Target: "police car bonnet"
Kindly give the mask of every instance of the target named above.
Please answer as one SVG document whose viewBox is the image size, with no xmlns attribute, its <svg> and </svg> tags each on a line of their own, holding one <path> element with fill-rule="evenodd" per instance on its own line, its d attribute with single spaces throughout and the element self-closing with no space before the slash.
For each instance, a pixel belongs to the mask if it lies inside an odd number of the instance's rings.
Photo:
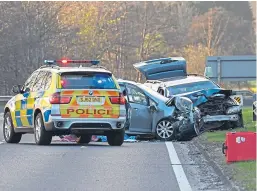
<svg viewBox="0 0 257 191">
<path fill-rule="evenodd" d="M 134 68 L 143 74 L 146 78 L 146 80 L 155 80 L 173 77 L 178 76 L 185 76 L 187 75 L 186 66 L 186 61 L 184 58 L 180 57 L 171 57 L 167 58 L 163 58 L 145 61 L 138 63 L 133 64 Z"/>
</svg>

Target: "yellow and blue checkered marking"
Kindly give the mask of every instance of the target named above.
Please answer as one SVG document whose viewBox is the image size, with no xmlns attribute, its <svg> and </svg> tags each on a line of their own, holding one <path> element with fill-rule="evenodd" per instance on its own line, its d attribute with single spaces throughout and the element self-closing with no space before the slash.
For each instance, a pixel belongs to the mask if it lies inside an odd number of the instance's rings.
<svg viewBox="0 0 257 191">
<path fill-rule="evenodd" d="M 17 126 L 18 127 L 22 126 L 22 122 L 20 116 L 20 114 L 21 116 L 20 111 L 15 111 L 15 118 Z"/>
</svg>

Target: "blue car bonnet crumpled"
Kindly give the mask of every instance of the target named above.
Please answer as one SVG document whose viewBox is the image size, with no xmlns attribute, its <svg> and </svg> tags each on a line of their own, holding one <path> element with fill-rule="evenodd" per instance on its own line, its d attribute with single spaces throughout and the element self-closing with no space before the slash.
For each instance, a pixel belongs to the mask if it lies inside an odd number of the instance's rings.
<svg viewBox="0 0 257 191">
<path fill-rule="evenodd" d="M 191 92 L 183 94 L 175 95 L 178 96 L 183 96 L 188 98 L 192 101 L 194 106 L 197 106 L 208 101 L 206 98 L 207 96 L 207 98 L 215 94 L 219 93 L 223 93 L 227 95 L 228 96 L 229 96 L 233 93 L 232 92 L 231 90 L 226 90 L 217 88 L 217 89 L 200 90 L 200 91 Z M 204 95 L 200 96 L 198 96 L 196 95 L 200 93 Z"/>
</svg>

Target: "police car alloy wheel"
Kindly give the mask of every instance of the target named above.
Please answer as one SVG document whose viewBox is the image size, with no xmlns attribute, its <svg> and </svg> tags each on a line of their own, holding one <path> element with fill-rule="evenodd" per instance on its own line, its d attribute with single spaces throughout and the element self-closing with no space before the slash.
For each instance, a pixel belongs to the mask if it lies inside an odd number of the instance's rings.
<svg viewBox="0 0 257 191">
<path fill-rule="evenodd" d="M 4 138 L 7 143 L 19 143 L 21 139 L 22 135 L 23 134 L 17 133 L 14 132 L 14 128 L 12 120 L 11 115 L 8 111 L 4 116 L 3 131 Z"/>
<path fill-rule="evenodd" d="M 48 145 L 50 144 L 52 140 L 52 136 L 51 132 L 47 132 L 45 129 L 42 115 L 41 113 L 38 113 L 35 119 L 34 126 L 34 131 L 35 141 L 37 145 Z"/>
<path fill-rule="evenodd" d="M 156 129 L 156 133 L 157 139 L 162 140 L 169 141 L 173 139 L 174 137 L 174 131 L 173 122 L 167 119 L 164 119 L 162 120 L 157 124 Z"/>
</svg>

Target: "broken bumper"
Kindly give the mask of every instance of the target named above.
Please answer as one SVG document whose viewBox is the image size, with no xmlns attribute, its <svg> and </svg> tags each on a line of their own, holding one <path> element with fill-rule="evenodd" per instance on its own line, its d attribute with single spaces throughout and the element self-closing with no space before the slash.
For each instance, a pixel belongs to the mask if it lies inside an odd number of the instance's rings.
<svg viewBox="0 0 257 191">
<path fill-rule="evenodd" d="M 203 119 L 206 124 L 206 122 L 210 122 L 225 121 L 237 121 L 239 120 L 239 116 L 238 114 L 235 114 L 231 115 L 220 115 L 212 116 L 208 115 L 203 117 Z"/>
</svg>

